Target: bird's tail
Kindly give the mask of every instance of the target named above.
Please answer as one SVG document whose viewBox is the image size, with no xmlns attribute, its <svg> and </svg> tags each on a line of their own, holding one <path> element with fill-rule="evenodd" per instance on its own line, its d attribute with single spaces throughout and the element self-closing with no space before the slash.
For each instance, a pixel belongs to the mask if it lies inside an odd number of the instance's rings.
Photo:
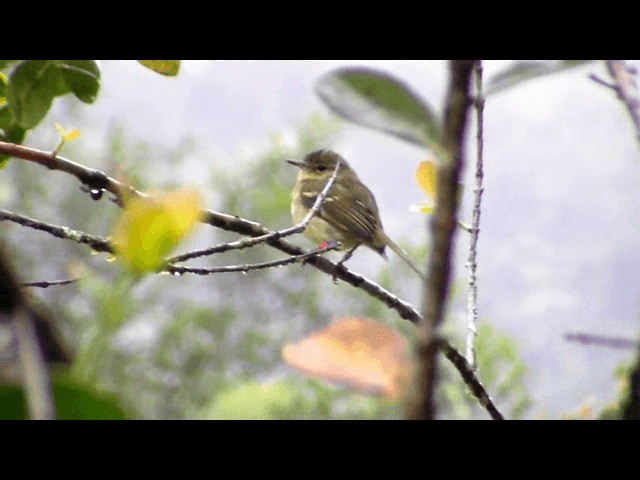
<svg viewBox="0 0 640 480">
<path fill-rule="evenodd" d="M 381 232 L 384 236 L 385 243 L 399 256 L 424 280 L 426 280 L 426 276 L 413 262 L 409 257 L 405 251 L 399 246 L 390 238 L 383 232 Z"/>
</svg>

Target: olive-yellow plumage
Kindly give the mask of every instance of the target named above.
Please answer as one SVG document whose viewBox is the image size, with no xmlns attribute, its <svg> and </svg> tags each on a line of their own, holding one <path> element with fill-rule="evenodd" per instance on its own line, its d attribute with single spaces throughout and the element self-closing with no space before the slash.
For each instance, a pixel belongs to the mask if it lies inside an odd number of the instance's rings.
<svg viewBox="0 0 640 480">
<path fill-rule="evenodd" d="M 424 278 L 423 274 L 413 263 L 402 249 L 386 235 L 383 229 L 376 201 L 371 191 L 364 185 L 345 159 L 331 150 L 323 149 L 308 154 L 302 162 L 287 160 L 299 168 L 296 184 L 292 193 L 291 213 L 295 223 L 301 222 L 314 204 L 317 197 L 330 179 L 339 160 L 340 164 L 335 182 L 324 199 L 321 209 L 310 221 L 303 233 L 316 242 L 335 240 L 343 243 L 341 248 L 348 251 L 341 263 L 350 257 L 352 252 L 360 245 L 365 245 L 386 258 L 384 247 L 388 246 L 396 253 L 417 273 Z"/>
</svg>

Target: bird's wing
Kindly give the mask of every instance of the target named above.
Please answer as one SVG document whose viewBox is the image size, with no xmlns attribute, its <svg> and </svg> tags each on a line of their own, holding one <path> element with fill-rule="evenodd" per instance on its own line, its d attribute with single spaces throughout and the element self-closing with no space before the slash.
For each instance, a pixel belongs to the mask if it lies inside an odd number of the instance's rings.
<svg viewBox="0 0 640 480">
<path fill-rule="evenodd" d="M 348 232 L 357 237 L 363 243 L 370 243 L 375 236 L 377 231 L 380 227 L 379 222 L 378 209 L 372 194 L 364 185 L 343 185 L 337 184 L 331 189 L 330 193 L 325 199 L 318 215 L 337 229 Z M 315 202 L 317 195 L 302 195 L 302 201 L 306 208 L 311 208 Z"/>
</svg>

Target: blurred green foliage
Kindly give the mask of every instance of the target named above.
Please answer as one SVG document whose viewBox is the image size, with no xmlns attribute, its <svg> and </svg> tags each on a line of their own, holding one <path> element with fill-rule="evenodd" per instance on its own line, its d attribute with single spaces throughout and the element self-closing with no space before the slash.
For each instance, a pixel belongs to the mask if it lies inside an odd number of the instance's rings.
<svg viewBox="0 0 640 480">
<path fill-rule="evenodd" d="M 134 285 L 120 277 L 120 270 L 103 255 L 92 255 L 88 249 L 11 225 L 4 230 L 26 280 L 80 276 L 82 281 L 69 286 L 34 292 L 55 311 L 65 335 L 77 349 L 77 358 L 69 373 L 74 382 L 110 393 L 132 418 L 334 418 L 347 419 L 402 418 L 402 404 L 358 394 L 309 378 L 289 368 L 281 358 L 281 347 L 321 328 L 340 315 L 365 316 L 385 322 L 413 339 L 415 327 L 363 292 L 345 284 L 334 285 L 330 277 L 309 266 L 298 265 L 242 274 L 221 274 L 204 277 L 162 275 L 148 276 Z M 109 172 L 126 172 L 126 177 L 143 190 L 179 185 L 185 173 L 197 168 L 210 172 L 208 208 L 256 221 L 273 230 L 291 225 L 289 205 L 295 171 L 283 160 L 300 157 L 312 150 L 336 145 L 341 125 L 321 115 L 313 115 L 300 124 L 293 135 L 274 134 L 268 147 L 243 160 L 215 158 L 199 146 L 197 139 L 188 139 L 173 150 L 164 151 L 138 140 L 119 126 L 110 130 L 107 155 L 83 150 L 82 141 L 69 146 L 68 157 Z M 0 198 L 5 188 L 6 208 L 44 220 L 106 236 L 120 211 L 106 197 L 96 203 L 80 190 L 75 179 L 62 175 L 56 189 L 51 189 L 48 178 L 24 162 L 14 162 L 3 174 L 12 184 L 0 183 Z M 508 416 L 522 417 L 530 402 L 523 386 L 525 371 L 512 340 L 485 325 L 480 329 L 478 349 L 482 381 Z M 440 393 L 441 412 L 444 418 L 488 418 L 452 368 L 445 365 Z M 374 279 L 403 298 L 416 299 L 415 279 L 399 273 L 405 266 L 393 256 L 388 263 L 381 262 Z M 268 247 L 260 246 L 191 261 L 193 265 L 211 266 L 250 263 L 281 258 L 285 255 Z M 239 238 L 236 234 L 201 225 L 180 251 L 208 246 Z M 411 256 L 424 263 L 426 246 L 401 243 Z M 295 235 L 288 240 L 309 247 L 309 241 Z"/>
</svg>

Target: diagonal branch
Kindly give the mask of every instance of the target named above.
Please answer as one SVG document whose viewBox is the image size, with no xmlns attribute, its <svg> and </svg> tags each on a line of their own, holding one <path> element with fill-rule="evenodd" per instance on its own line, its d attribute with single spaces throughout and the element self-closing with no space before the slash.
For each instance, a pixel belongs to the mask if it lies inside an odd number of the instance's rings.
<svg viewBox="0 0 640 480">
<path fill-rule="evenodd" d="M 0 141 L 0 153 L 43 165 L 50 169 L 63 171 L 79 179 L 96 201 L 101 197 L 100 192 L 107 191 L 114 195 L 116 204 L 123 206 L 123 194 L 142 197 L 149 196 L 123 184 L 99 171 L 90 169 L 71 161 L 44 151 Z M 339 268 L 336 264 L 319 255 L 314 255 L 306 259 L 306 263 L 331 276 L 362 290 L 394 311 L 402 318 L 416 324 L 423 319 L 413 306 L 371 280 L 344 267 Z M 288 242 L 275 232 L 265 228 L 261 224 L 235 216 L 204 209 L 201 221 L 215 227 L 250 237 L 268 237 L 260 241 L 290 255 L 299 256 L 308 253 L 303 249 Z M 458 369 L 462 377 L 473 393 L 485 390 L 464 359 L 452 346 L 444 349 L 445 355 Z M 112 247 L 103 239 L 85 234 L 83 242 L 93 248 L 109 248 L 98 250 L 113 253 Z M 60 233 L 59 238 L 75 239 L 65 235 L 66 227 L 57 227 L 52 230 L 47 227 L 40 230 Z M 14 220 L 12 212 L 0 211 L 0 221 L 3 213 L 7 220 Z M 478 397 L 486 408 L 487 404 L 482 398 Z"/>
<path fill-rule="evenodd" d="M 170 273 L 180 275 L 185 273 L 189 273 L 199 275 L 207 275 L 217 273 L 223 273 L 240 272 L 245 273 L 251 270 L 267 269 L 305 261 L 312 257 L 337 249 L 341 246 L 337 243 L 336 243 L 299 255 L 290 256 L 284 259 L 252 264 L 236 265 L 208 268 L 199 268 L 170 265 L 166 266 L 164 270 Z"/>
<path fill-rule="evenodd" d="M 5 210 L 0 210 L 0 221 L 11 221 L 26 227 L 45 232 L 53 236 L 58 238 L 71 240 L 77 243 L 89 245 L 94 250 L 98 252 L 115 253 L 110 243 L 105 239 L 101 237 L 92 235 L 65 227 L 57 226 L 43 222 Z"/>
<path fill-rule="evenodd" d="M 638 89 L 635 81 L 633 77 L 637 72 L 623 60 L 608 60 L 606 63 L 607 69 L 614 82 L 609 83 L 592 74 L 589 78 L 600 84 L 611 89 L 615 92 L 626 108 L 634 125 L 636 132 L 636 138 L 640 146 L 640 99 Z"/>
</svg>

